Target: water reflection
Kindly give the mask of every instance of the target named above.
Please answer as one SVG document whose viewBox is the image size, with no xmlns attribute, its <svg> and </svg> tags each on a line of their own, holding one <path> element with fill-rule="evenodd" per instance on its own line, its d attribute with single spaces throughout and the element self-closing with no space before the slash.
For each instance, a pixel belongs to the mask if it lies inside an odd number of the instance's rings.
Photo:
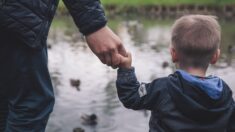
<svg viewBox="0 0 235 132">
<path fill-rule="evenodd" d="M 52 28 L 48 42 L 50 46 L 48 53 L 49 53 L 49 66 L 54 87 L 56 95 L 56 104 L 47 128 L 47 132 L 72 132 L 74 128 L 82 127 L 87 132 L 148 132 L 148 127 L 149 113 L 146 111 L 134 111 L 125 109 L 118 100 L 115 87 L 116 71 L 105 66 L 99 62 L 96 56 L 92 54 L 90 50 L 86 45 L 82 36 L 74 31 L 70 31 L 69 28 L 61 29 L 61 26 Z M 153 79 L 168 75 L 175 70 L 174 66 L 171 62 L 169 54 L 168 46 L 170 42 L 169 38 L 170 34 L 170 25 L 164 25 L 156 23 L 150 26 L 138 20 L 136 21 L 120 22 L 116 27 L 116 31 L 122 39 L 127 49 L 133 53 L 134 66 L 136 67 L 137 73 L 137 77 L 144 82 L 148 82 Z M 233 53 L 230 53 L 230 57 L 225 51 L 227 50 L 227 45 L 223 45 L 222 49 L 225 53 L 223 55 L 227 60 L 222 58 L 218 64 L 209 68 L 209 74 L 213 74 L 221 76 L 235 90 L 234 78 L 235 73 L 235 59 Z M 90 115 L 93 114 L 97 115 L 97 125 L 84 125 L 81 118 L 85 115 Z M 80 86 L 80 92 L 71 85 L 71 79 L 78 79 L 81 81 Z M 233 40 L 233 38 L 228 38 L 224 43 Z M 235 41 L 228 42 L 231 43 Z"/>
<path fill-rule="evenodd" d="M 61 81 L 60 77 L 61 75 L 58 71 L 54 71 L 56 72 L 51 73 L 51 78 L 53 83 L 54 93 L 56 96 L 59 94 L 59 88 L 58 88 L 61 84 L 60 80 Z"/>
<path fill-rule="evenodd" d="M 117 97 L 117 91 L 115 86 L 115 82 L 116 81 L 112 80 L 109 82 L 108 83 L 104 90 L 105 96 L 106 98 L 102 101 L 105 103 L 104 112 L 105 113 L 109 116 L 113 116 L 115 114 L 114 111 L 116 108 L 120 107 L 119 101 Z"/>
</svg>

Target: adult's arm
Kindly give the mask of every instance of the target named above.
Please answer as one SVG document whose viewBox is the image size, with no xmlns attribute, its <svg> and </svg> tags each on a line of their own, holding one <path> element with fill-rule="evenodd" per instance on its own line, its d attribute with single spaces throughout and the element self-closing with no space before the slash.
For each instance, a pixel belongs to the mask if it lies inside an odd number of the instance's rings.
<svg viewBox="0 0 235 132">
<path fill-rule="evenodd" d="M 87 42 L 89 46 L 91 49 L 103 63 L 108 65 L 111 66 L 117 66 L 120 62 L 120 58 L 118 57 L 118 53 L 124 56 L 126 56 L 126 52 L 120 39 L 110 28 L 106 26 L 107 20 L 105 16 L 105 14 L 101 4 L 99 0 L 63 0 L 65 4 L 68 9 L 81 33 L 83 33 L 86 37 Z"/>
<path fill-rule="evenodd" d="M 99 0 L 63 0 L 65 4 L 73 18 L 75 23 L 79 29 L 82 34 L 86 35 L 90 34 L 102 28 L 106 25 L 107 21 L 104 11 Z"/>
</svg>

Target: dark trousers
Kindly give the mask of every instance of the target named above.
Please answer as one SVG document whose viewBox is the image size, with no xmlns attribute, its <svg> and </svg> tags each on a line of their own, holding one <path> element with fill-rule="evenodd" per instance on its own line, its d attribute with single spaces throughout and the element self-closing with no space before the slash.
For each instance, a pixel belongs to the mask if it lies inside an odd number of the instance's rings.
<svg viewBox="0 0 235 132">
<path fill-rule="evenodd" d="M 53 109 L 54 103 L 54 97 L 52 85 L 48 70 L 47 63 L 47 50 L 45 45 L 43 49 L 34 49 L 27 46 L 19 40 L 13 39 L 15 38 L 9 35 L 0 34 L 0 132 L 44 132 L 49 116 Z"/>
</svg>

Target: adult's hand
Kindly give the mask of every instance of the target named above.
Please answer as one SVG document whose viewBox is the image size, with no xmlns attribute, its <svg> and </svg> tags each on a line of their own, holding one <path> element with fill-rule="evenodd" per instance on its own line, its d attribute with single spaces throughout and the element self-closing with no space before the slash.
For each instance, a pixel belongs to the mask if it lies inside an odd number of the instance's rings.
<svg viewBox="0 0 235 132">
<path fill-rule="evenodd" d="M 120 55 L 125 56 L 127 56 L 127 53 L 120 39 L 109 27 L 106 26 L 87 36 L 86 37 L 87 42 L 90 48 L 93 52 L 100 60 L 103 63 L 108 65 L 109 66 L 115 67 L 119 65 L 121 61 L 121 59 Z"/>
</svg>

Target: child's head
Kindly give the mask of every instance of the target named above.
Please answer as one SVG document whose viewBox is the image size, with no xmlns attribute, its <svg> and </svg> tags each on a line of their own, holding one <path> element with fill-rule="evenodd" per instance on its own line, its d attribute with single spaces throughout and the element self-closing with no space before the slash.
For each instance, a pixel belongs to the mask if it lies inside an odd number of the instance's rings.
<svg viewBox="0 0 235 132">
<path fill-rule="evenodd" d="M 180 18 L 174 23 L 172 31 L 172 36 L 171 40 L 172 42 L 171 49 L 171 53 L 173 62 L 177 63 L 180 68 L 199 68 L 205 70 L 206 70 L 209 64 L 214 64 L 218 60 L 220 53 L 219 46 L 220 48 L 221 35 L 221 31 L 220 26 L 214 16 L 202 15 L 188 15 Z"/>
</svg>

